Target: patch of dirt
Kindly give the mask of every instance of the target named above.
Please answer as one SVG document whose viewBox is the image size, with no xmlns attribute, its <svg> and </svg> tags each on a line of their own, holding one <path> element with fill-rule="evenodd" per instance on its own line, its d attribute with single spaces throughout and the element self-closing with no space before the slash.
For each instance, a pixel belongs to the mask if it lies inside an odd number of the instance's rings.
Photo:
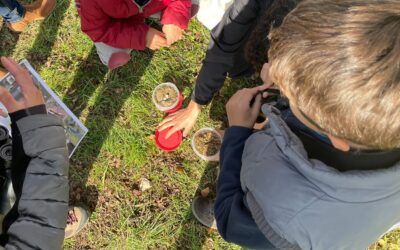
<svg viewBox="0 0 400 250">
<path fill-rule="evenodd" d="M 169 86 L 163 86 L 159 88 L 158 88 L 155 93 L 155 99 L 158 104 L 163 107 L 170 107 L 176 102 L 178 98 L 178 94 L 174 88 Z"/>
<path fill-rule="evenodd" d="M 218 135 L 217 135 L 213 132 L 209 131 L 200 134 L 195 137 L 194 140 L 196 149 L 198 150 L 200 154 L 207 156 L 212 156 L 218 153 L 220 149 L 221 145 L 221 141 Z"/>
</svg>

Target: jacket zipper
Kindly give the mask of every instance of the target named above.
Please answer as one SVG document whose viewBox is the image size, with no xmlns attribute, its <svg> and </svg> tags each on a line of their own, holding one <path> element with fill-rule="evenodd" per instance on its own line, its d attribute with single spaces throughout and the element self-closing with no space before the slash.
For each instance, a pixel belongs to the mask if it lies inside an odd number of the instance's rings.
<svg viewBox="0 0 400 250">
<path fill-rule="evenodd" d="M 143 13 L 143 9 L 149 4 L 151 4 L 149 3 L 153 0 L 150 0 L 145 4 L 143 6 L 139 6 L 135 1 L 136 0 L 132 0 L 133 3 L 138 7 L 139 11 L 139 13 Z"/>
</svg>

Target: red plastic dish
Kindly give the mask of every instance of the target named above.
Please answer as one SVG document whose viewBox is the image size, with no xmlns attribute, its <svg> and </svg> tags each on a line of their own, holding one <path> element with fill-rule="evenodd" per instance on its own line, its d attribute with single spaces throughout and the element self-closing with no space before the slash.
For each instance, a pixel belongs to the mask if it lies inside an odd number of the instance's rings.
<svg viewBox="0 0 400 250">
<path fill-rule="evenodd" d="M 182 132 L 178 131 L 173 134 L 167 139 L 165 138 L 170 128 L 167 128 L 162 131 L 158 131 L 158 129 L 155 133 L 155 141 L 157 146 L 161 149 L 165 151 L 173 151 L 177 149 L 180 145 L 183 139 Z"/>
</svg>

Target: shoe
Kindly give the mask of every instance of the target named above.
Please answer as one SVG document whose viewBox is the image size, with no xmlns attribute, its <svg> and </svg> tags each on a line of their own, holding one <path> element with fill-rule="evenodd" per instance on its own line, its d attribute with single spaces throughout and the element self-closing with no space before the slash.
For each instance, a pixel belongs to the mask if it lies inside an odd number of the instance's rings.
<svg viewBox="0 0 400 250">
<path fill-rule="evenodd" d="M 0 79 L 1 79 L 8 73 L 5 69 L 0 67 Z"/>
<path fill-rule="evenodd" d="M 108 65 L 109 70 L 113 70 L 126 64 L 130 61 L 131 57 L 128 53 L 124 52 L 118 52 L 112 54 L 109 60 Z"/>
<path fill-rule="evenodd" d="M 199 196 L 194 199 L 192 203 L 192 212 L 193 214 L 200 223 L 205 226 L 212 229 L 217 230 L 216 219 L 215 221 L 214 212 L 214 201 L 207 198 L 205 198 L 201 196 Z"/>
<path fill-rule="evenodd" d="M 89 219 L 89 215 L 88 211 L 81 207 L 70 207 L 68 213 L 67 221 L 67 225 L 65 229 L 65 239 L 70 238 L 74 236 L 80 232 L 88 223 Z"/>
<path fill-rule="evenodd" d="M 13 31 L 16 32 L 20 32 L 24 31 L 28 24 L 34 21 L 43 20 L 55 9 L 56 5 L 56 1 L 54 0 L 38 0 L 33 3 L 28 5 L 24 6 L 26 11 L 24 16 L 22 20 L 15 22 L 11 23 L 7 23 L 8 28 Z"/>
</svg>

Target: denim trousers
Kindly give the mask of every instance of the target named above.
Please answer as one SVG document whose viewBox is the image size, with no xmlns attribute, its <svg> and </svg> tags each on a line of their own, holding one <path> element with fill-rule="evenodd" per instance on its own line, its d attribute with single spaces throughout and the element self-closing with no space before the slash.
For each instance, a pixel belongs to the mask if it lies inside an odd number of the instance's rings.
<svg viewBox="0 0 400 250">
<path fill-rule="evenodd" d="M 16 22 L 23 18 L 25 13 L 25 9 L 18 1 L 14 0 L 0 0 L 0 14 L 4 19 L 7 22 Z"/>
</svg>

